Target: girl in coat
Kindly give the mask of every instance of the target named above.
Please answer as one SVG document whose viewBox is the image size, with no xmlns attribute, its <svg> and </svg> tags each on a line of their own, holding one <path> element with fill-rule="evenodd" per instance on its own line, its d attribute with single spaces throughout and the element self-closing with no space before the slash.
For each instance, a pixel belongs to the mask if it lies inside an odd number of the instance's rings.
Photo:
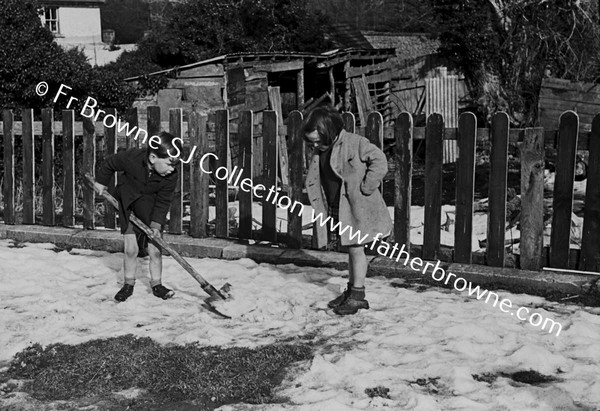
<svg viewBox="0 0 600 411">
<path fill-rule="evenodd" d="M 369 305 L 365 297 L 365 279 L 368 267 L 364 246 L 371 242 L 386 236 L 391 232 L 392 221 L 379 189 L 383 179 L 388 169 L 385 154 L 367 139 L 358 135 L 347 132 L 343 129 L 343 120 L 340 114 L 335 108 L 330 106 L 315 108 L 304 121 L 302 132 L 308 144 L 314 148 L 313 154 L 306 178 L 306 187 L 308 196 L 315 213 L 330 218 L 326 226 L 330 229 L 327 234 L 317 228 L 316 232 L 317 246 L 325 244 L 329 240 L 339 240 L 342 246 L 348 246 L 349 264 L 349 281 L 346 290 L 327 305 L 338 315 L 356 314 L 359 309 L 368 309 Z"/>
</svg>

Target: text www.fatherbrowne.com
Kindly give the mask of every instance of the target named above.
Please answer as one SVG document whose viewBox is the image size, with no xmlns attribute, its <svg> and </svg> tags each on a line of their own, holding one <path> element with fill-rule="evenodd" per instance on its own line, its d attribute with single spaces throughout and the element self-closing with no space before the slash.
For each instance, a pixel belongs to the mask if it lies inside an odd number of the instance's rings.
<svg viewBox="0 0 600 411">
<path fill-rule="evenodd" d="M 562 328 L 561 324 L 536 312 L 530 314 L 530 309 L 526 307 L 517 308 L 509 298 L 500 299 L 499 295 L 486 289 L 482 289 L 478 286 L 474 287 L 471 282 L 444 269 L 439 260 L 435 263 L 423 261 L 419 256 L 411 258 L 404 245 L 400 249 L 397 243 L 393 245 L 384 241 L 379 240 L 385 235 L 379 232 L 370 244 L 364 245 L 371 250 L 375 250 L 379 255 L 393 259 L 397 262 L 403 260 L 403 264 L 413 270 L 427 276 L 429 268 L 432 279 L 447 286 L 451 285 L 455 290 L 463 292 L 467 291 L 469 296 L 473 296 L 478 300 L 484 300 L 486 304 L 492 303 L 493 307 L 497 307 L 503 312 L 516 317 L 521 321 L 526 321 L 533 326 L 546 330 L 551 334 L 556 329 L 556 337 L 560 334 Z M 224 167 L 220 167 L 213 173 L 217 179 L 224 180 L 234 186 L 239 186 L 241 190 L 248 192 L 252 191 L 254 195 L 283 209 L 287 209 L 291 213 L 296 211 L 298 215 L 303 216 L 305 205 L 298 201 L 293 201 L 290 197 L 280 194 L 275 187 L 271 187 L 265 199 L 266 188 L 263 184 L 254 185 L 250 178 L 240 178 L 244 171 L 236 167 L 231 171 Z M 349 225 L 345 225 L 311 209 L 310 219 L 313 224 L 317 224 L 341 235 L 347 234 L 351 240 L 355 240 L 360 244 L 364 244 L 369 236 L 360 232 Z M 218 158 L 214 153 L 207 153 L 200 160 L 200 167 L 204 173 L 213 174 L 211 170 L 205 169 L 202 164 L 210 157 Z"/>
</svg>

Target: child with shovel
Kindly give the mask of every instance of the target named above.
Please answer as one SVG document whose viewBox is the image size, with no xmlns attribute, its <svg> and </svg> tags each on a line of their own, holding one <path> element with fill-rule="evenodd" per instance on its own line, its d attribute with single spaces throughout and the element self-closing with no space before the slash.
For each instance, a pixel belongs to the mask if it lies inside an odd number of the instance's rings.
<svg viewBox="0 0 600 411">
<path fill-rule="evenodd" d="M 176 153 L 182 152 L 181 140 L 166 132 L 161 132 L 158 136 L 161 142 L 151 141 L 147 148 L 133 148 L 107 157 L 99 169 L 96 178 L 95 188 L 100 195 L 105 190 L 115 172 L 121 172 L 118 179 L 115 196 L 119 202 L 119 217 L 121 232 L 124 236 L 124 285 L 114 297 L 116 301 L 123 302 L 133 294 L 138 253 L 140 249 L 148 248 L 149 258 L 150 283 L 154 295 L 165 300 L 173 296 L 174 292 L 162 285 L 162 253 L 160 248 L 151 242 L 145 234 L 129 221 L 129 215 L 132 211 L 138 218 L 153 230 L 154 236 L 161 237 L 162 227 L 165 222 L 178 179 L 178 175 L 175 166 L 179 160 Z"/>
<path fill-rule="evenodd" d="M 338 315 L 356 314 L 359 309 L 369 309 L 369 304 L 365 297 L 365 281 L 368 265 L 364 249 L 365 244 L 390 233 L 392 221 L 382 196 L 378 189 L 388 169 L 385 154 L 367 139 L 358 135 L 347 132 L 343 129 L 344 122 L 339 112 L 331 106 L 315 108 L 305 119 L 302 131 L 305 139 L 314 149 L 306 180 L 307 193 L 316 215 L 328 216 L 332 219 L 328 236 L 330 240 L 339 240 L 342 246 L 348 246 L 349 262 L 349 280 L 346 290 L 339 296 L 327 304 Z M 339 221 L 338 229 L 332 230 Z"/>
</svg>

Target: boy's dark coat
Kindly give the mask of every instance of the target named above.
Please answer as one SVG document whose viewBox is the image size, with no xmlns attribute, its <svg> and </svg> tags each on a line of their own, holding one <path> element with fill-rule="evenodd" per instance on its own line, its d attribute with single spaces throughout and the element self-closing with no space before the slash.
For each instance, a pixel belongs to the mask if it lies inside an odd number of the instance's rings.
<svg viewBox="0 0 600 411">
<path fill-rule="evenodd" d="M 128 215 L 127 211 L 135 201 L 134 209 L 136 216 L 148 225 L 157 228 L 164 225 L 178 179 L 177 170 L 166 176 L 161 176 L 150 169 L 148 160 L 147 149 L 142 149 L 133 148 L 107 157 L 99 169 L 96 178 L 98 183 L 107 186 L 114 172 L 120 172 L 115 193 L 115 197 L 119 200 L 121 206 L 120 210 L 120 222 L 128 222 Z M 127 224 L 121 223 L 121 233 L 125 231 Z"/>
</svg>

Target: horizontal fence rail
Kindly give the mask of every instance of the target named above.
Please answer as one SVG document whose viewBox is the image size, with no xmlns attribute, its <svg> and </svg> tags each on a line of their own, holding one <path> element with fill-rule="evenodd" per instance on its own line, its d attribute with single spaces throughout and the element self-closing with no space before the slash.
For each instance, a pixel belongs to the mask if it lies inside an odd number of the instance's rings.
<svg viewBox="0 0 600 411">
<path fill-rule="evenodd" d="M 365 127 L 356 130 L 354 115 L 343 113 L 345 130 L 359 132 L 380 148 L 393 148 L 393 181 L 394 217 L 393 240 L 424 259 L 472 263 L 503 267 L 506 261 L 508 147 L 518 143 L 521 168 L 520 250 L 518 267 L 537 271 L 546 266 L 594 271 L 600 270 L 600 115 L 595 118 L 590 132 L 580 133 L 577 113 L 569 111 L 560 115 L 557 131 L 538 128 L 511 129 L 506 113 L 496 113 L 489 129 L 478 128 L 475 115 L 463 112 L 456 128 L 446 128 L 441 114 L 431 114 L 424 128 L 415 127 L 410 113 L 401 113 L 391 128 L 384 127 L 381 113 L 368 114 Z M 299 249 L 310 243 L 310 237 L 303 234 L 302 218 L 291 205 L 306 202 L 303 190 L 308 154 L 301 131 L 303 116 L 299 111 L 291 112 L 284 127 L 275 111 L 265 111 L 258 122 L 252 111 L 240 111 L 232 121 L 227 110 L 219 110 L 207 116 L 195 112 L 185 113 L 180 109 L 170 109 L 168 122 L 161 122 L 160 107 L 149 107 L 145 127 L 149 137 L 164 129 L 183 138 L 186 146 L 179 168 L 179 179 L 170 211 L 168 233 L 184 234 L 183 216 L 188 204 L 190 218 L 187 234 L 195 238 L 207 237 L 213 224 L 215 237 L 261 240 Z M 127 136 L 116 126 L 88 119 L 76 122 L 74 111 L 64 110 L 58 122 L 51 110 L 41 110 L 41 121 L 34 121 L 33 109 L 22 109 L 17 122 L 12 110 L 2 111 L 3 187 L 4 224 L 17 223 L 17 172 L 22 177 L 20 223 L 74 227 L 77 204 L 81 204 L 83 228 L 95 229 L 97 204 L 94 192 L 77 184 L 85 173 L 96 173 L 98 152 L 105 156 L 123 149 L 142 146 L 133 133 Z M 490 145 L 489 203 L 485 254 L 472 251 L 475 181 L 476 148 L 482 142 Z M 453 248 L 442 247 L 440 238 L 442 201 L 443 140 L 457 139 L 455 234 Z M 422 246 L 412 245 L 410 235 L 410 213 L 413 172 L 413 142 L 425 140 L 425 208 Z M 575 161 L 580 150 L 589 150 L 588 171 L 581 249 L 572 249 L 570 243 Z M 556 177 L 552 203 L 553 213 L 549 248 L 543 245 L 544 215 L 544 167 L 546 146 L 556 149 Z M 104 204 L 104 227 L 118 227 L 116 213 L 108 204 Z M 132 110 L 122 117 L 129 127 L 140 127 L 136 110 Z M 279 230 L 277 208 L 287 208 L 287 231 Z M 262 217 L 259 230 L 252 229 L 257 217 L 252 207 L 262 202 Z M 230 178 L 216 180 L 203 170 L 219 170 L 226 170 Z M 214 193 L 215 220 L 209 222 L 210 194 Z M 282 185 L 280 164 L 287 164 L 289 181 Z M 237 211 L 230 208 L 232 186 L 236 186 Z M 287 145 L 288 157 L 284 163 L 280 161 L 282 145 Z M 57 219 L 56 199 L 62 200 L 62 217 Z M 21 148 L 20 158 L 16 159 L 16 141 Z M 106 110 L 107 114 L 118 118 L 116 110 Z M 237 150 L 237 157 L 232 157 L 232 147 Z M 56 160 L 59 156 L 61 160 L 58 170 Z"/>
</svg>

